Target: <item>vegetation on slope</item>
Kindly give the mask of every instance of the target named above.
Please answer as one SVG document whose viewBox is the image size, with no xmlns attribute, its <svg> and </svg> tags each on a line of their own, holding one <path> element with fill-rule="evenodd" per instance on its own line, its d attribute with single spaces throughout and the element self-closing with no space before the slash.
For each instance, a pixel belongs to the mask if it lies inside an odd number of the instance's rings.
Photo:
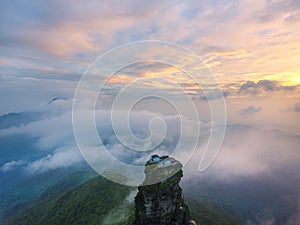
<svg viewBox="0 0 300 225">
<path fill-rule="evenodd" d="M 38 225 L 81 224 L 113 224 L 117 225 L 120 222 L 120 224 L 126 224 L 127 222 L 113 221 L 116 223 L 110 223 L 108 218 L 117 218 L 112 212 L 119 213 L 118 217 L 127 219 L 133 217 L 132 213 L 133 209 L 127 209 L 125 199 L 131 191 L 130 187 L 125 186 L 111 182 L 99 176 L 70 191 L 62 192 L 60 188 L 55 188 L 48 191 L 32 205 L 22 211 L 13 218 L 9 220 L 6 224 L 16 224 L 20 225 L 25 224 Z"/>
<path fill-rule="evenodd" d="M 132 225 L 134 218 L 134 203 L 128 201 L 128 197 L 132 192 L 134 188 L 114 183 L 102 177 L 98 176 L 70 190 L 75 181 L 72 177 L 67 178 L 61 181 L 48 190 L 36 201 L 28 207 L 20 212 L 4 224 L 10 225 L 15 224 L 21 225 L 25 224 L 36 225 L 63 225 L 67 224 L 71 225 L 84 224 L 92 225 L 96 224 L 111 225 Z M 191 218 L 195 220 L 198 225 L 236 225 L 240 224 L 238 219 L 228 213 L 221 208 L 217 206 L 212 202 L 195 199 L 186 199 L 187 203 L 189 207 Z M 80 173 L 77 178 L 80 179 Z"/>
<path fill-rule="evenodd" d="M 12 191 L 8 192 L 4 192 L 0 193 L 0 224 L 2 224 L 2 221 L 10 217 L 20 210 L 26 207 L 42 195 L 47 195 L 49 191 L 54 191 L 56 188 L 61 193 L 72 189 L 84 183 L 88 180 L 96 176 L 97 173 L 90 171 L 84 171 L 72 172 L 64 170 L 55 170 L 53 171 L 34 176 L 22 182 L 15 187 Z"/>
<path fill-rule="evenodd" d="M 186 199 L 190 212 L 190 216 L 197 224 L 202 225 L 237 225 L 241 224 L 241 221 L 236 217 L 230 214 L 213 202 L 212 201 L 208 201 L 196 199 Z"/>
</svg>

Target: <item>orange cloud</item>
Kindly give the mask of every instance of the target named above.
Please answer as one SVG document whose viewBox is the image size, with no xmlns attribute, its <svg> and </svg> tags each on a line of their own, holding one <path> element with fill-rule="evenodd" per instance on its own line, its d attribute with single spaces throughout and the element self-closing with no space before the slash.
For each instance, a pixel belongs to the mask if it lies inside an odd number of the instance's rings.
<svg viewBox="0 0 300 225">
<path fill-rule="evenodd" d="M 114 75 L 116 76 L 112 76 L 107 82 L 109 84 L 124 84 L 129 83 L 137 79 L 128 75 Z"/>
</svg>

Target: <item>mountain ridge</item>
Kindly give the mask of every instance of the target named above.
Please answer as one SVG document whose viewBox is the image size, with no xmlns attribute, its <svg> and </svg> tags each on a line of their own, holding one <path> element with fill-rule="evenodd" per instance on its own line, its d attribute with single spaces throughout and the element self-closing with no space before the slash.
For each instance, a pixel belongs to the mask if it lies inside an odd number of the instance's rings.
<svg viewBox="0 0 300 225">
<path fill-rule="evenodd" d="M 128 196 L 135 190 L 135 188 L 114 183 L 100 176 L 97 176 L 75 187 L 71 187 L 68 183 L 75 182 L 71 179 L 67 182 L 64 177 L 61 181 L 66 183 L 64 187 L 68 187 L 64 190 L 55 185 L 50 188 L 35 201 L 18 213 L 11 216 L 4 224 L 7 225 L 21 225 L 25 224 L 38 225 L 53 225 L 68 224 L 73 225 L 82 224 L 125 225 L 132 225 L 134 220 L 134 204 L 128 200 Z M 207 204 L 198 199 L 187 199 L 188 204 L 192 205 L 191 214 L 197 224 L 218 225 L 236 225 L 240 224 L 236 218 L 225 211 L 221 211 L 217 206 L 211 207 L 214 203 Z M 73 179 L 79 179 L 75 175 Z M 218 219 L 213 219 L 214 216 Z M 199 205 L 201 208 L 199 212 Z"/>
</svg>

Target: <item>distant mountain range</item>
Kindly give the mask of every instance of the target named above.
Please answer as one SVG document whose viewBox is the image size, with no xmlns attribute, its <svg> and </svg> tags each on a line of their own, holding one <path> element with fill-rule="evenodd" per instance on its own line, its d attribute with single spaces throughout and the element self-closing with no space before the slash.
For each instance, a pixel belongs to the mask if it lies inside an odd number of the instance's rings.
<svg viewBox="0 0 300 225">
<path fill-rule="evenodd" d="M 11 112 L 13 113 L 9 113 L 2 115 L 0 115 L 0 129 L 6 129 L 10 127 L 15 127 L 24 126 L 32 122 L 38 121 L 43 119 L 46 117 L 45 113 L 37 112 L 17 112 L 19 113 Z"/>
<path fill-rule="evenodd" d="M 52 112 L 51 113 L 46 111 L 31 111 L 15 112 L 11 112 L 4 114 L 0 115 L 0 129 L 6 129 L 12 127 L 17 127 L 24 126 L 30 123 L 42 120 L 56 115 L 56 116 L 61 114 L 60 110 L 54 108 Z M 55 97 L 48 103 L 49 105 L 61 100 L 61 101 L 65 101 L 67 99 L 63 98 Z"/>
</svg>

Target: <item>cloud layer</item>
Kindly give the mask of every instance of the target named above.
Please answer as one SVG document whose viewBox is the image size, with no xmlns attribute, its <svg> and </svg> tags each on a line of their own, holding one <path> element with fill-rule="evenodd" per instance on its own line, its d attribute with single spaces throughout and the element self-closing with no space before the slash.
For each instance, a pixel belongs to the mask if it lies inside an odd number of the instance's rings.
<svg viewBox="0 0 300 225">
<path fill-rule="evenodd" d="M 249 106 L 241 110 L 241 112 L 239 114 L 240 116 L 247 117 L 251 115 L 259 112 L 262 108 L 261 107 L 257 107 L 250 105 L 252 106 Z"/>
<path fill-rule="evenodd" d="M 294 106 L 294 110 L 297 112 L 300 112 L 300 103 L 296 103 Z"/>
<path fill-rule="evenodd" d="M 290 91 L 294 91 L 299 85 L 294 85 L 286 86 L 281 84 L 280 82 L 272 80 L 260 80 L 256 82 L 250 81 L 245 82 L 247 83 L 242 84 L 239 90 L 239 93 L 245 93 L 256 94 L 264 92 L 262 91 L 270 92 L 284 90 Z"/>
<path fill-rule="evenodd" d="M 248 126 L 244 126 L 238 124 L 228 125 L 224 142 L 221 147 L 221 152 L 212 166 L 217 172 L 220 168 L 222 173 L 243 175 L 252 174 L 258 174 L 268 171 L 272 171 L 287 165 L 294 165 L 299 157 L 297 145 L 300 139 L 297 135 Z M 0 168 L 3 173 L 20 168 L 25 172 L 31 174 L 39 173 L 58 168 L 71 166 L 83 162 L 83 158 L 80 153 L 76 145 L 73 133 L 71 117 L 71 113 L 68 109 L 69 100 L 61 100 L 50 104 L 52 110 L 53 116 L 39 121 L 33 121 L 26 125 L 18 127 L 12 127 L 0 130 L 0 136 L 6 136 L 18 134 L 25 135 L 29 135 L 36 138 L 36 145 L 42 154 L 44 151 L 44 156 L 35 160 L 28 158 L 20 158 L 16 155 L 14 160 L 5 162 Z M 130 121 L 133 134 L 141 138 L 146 138 L 149 134 L 149 121 L 155 117 L 160 117 L 165 121 L 168 128 L 165 139 L 154 153 L 163 154 L 171 154 L 177 143 L 180 137 L 185 140 L 184 145 L 178 149 L 183 155 L 187 153 L 190 146 L 189 140 L 195 135 L 195 129 L 199 124 L 201 130 L 199 144 L 192 158 L 191 162 L 187 164 L 187 169 L 191 175 L 198 171 L 198 165 L 206 147 L 212 127 L 218 131 L 219 124 L 202 121 L 200 124 L 192 121 L 184 121 L 190 123 L 180 135 L 180 121 L 177 116 L 169 115 L 165 115 L 144 111 L 132 112 Z M 110 121 L 110 112 L 106 110 L 96 110 L 96 121 L 99 135 L 103 143 L 111 154 L 119 160 L 130 164 L 143 165 L 153 152 L 142 153 L 130 150 L 120 143 L 114 134 Z M 241 116 L 250 116 L 259 112 L 262 108 L 250 106 L 241 111 Z M 128 142 L 132 139 L 124 129 Z M 65 111 L 60 114 L 56 114 L 58 109 Z M 118 115 L 121 119 L 124 114 L 122 111 Z"/>
</svg>

